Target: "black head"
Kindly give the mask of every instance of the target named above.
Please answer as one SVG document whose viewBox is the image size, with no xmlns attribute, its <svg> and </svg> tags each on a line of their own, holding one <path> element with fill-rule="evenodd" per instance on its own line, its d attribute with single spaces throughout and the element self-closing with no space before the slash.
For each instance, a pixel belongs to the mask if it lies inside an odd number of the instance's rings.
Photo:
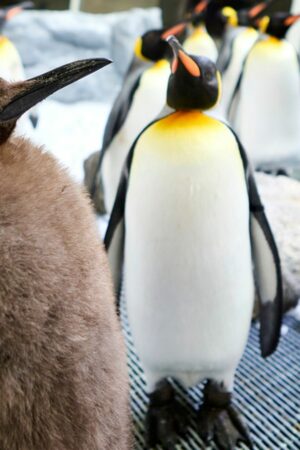
<svg viewBox="0 0 300 450">
<path fill-rule="evenodd" d="M 227 6 L 222 9 L 222 14 L 230 25 L 234 26 L 255 27 L 256 20 L 263 14 L 267 11 L 270 6 L 274 3 L 274 0 L 269 0 L 267 1 L 261 2 L 250 8 L 237 10 L 231 7 Z"/>
<path fill-rule="evenodd" d="M 194 8 L 194 9 L 192 13 L 188 18 L 191 22 L 193 26 L 197 26 L 204 22 L 205 22 L 206 14 L 206 10 L 210 0 L 201 0 Z"/>
<path fill-rule="evenodd" d="M 269 16 L 265 16 L 260 19 L 257 23 L 259 30 L 263 33 L 269 34 L 271 36 L 275 37 L 279 39 L 283 39 L 285 37 L 287 32 L 292 25 L 300 19 L 300 15 L 292 15 L 289 13 L 279 12 Z"/>
<path fill-rule="evenodd" d="M 106 59 L 98 58 L 73 62 L 31 79 L 14 83 L 9 83 L 0 77 L 0 144 L 4 143 L 9 137 L 15 126 L 17 121 L 26 111 L 58 90 L 94 72 L 111 63 L 112 62 Z"/>
<path fill-rule="evenodd" d="M 181 22 L 168 29 L 161 29 L 151 30 L 144 33 L 141 37 L 137 39 L 135 47 L 135 54 L 138 58 L 142 60 L 151 61 L 155 62 L 167 57 L 170 55 L 170 50 L 166 40 L 168 36 L 175 35 L 177 36 L 184 32 L 187 26 L 187 22 Z"/>
<path fill-rule="evenodd" d="M 174 54 L 171 66 L 172 72 L 169 81 L 167 95 L 167 102 L 170 107 L 179 110 L 199 109 L 204 110 L 212 108 L 217 102 L 219 98 L 221 90 L 221 78 L 214 63 L 209 58 L 197 56 L 187 54 L 174 36 L 168 38 L 168 42 L 172 49 Z"/>
</svg>

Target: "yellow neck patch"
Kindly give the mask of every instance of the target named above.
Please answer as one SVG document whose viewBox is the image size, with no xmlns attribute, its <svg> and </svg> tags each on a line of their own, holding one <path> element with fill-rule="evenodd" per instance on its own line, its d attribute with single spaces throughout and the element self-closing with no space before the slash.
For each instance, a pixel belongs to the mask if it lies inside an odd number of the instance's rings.
<svg viewBox="0 0 300 450">
<path fill-rule="evenodd" d="M 143 57 L 142 50 L 142 38 L 140 37 L 138 38 L 137 38 L 134 49 L 134 53 L 136 57 L 145 62 L 149 62 L 150 60 L 144 56 Z"/>
</svg>

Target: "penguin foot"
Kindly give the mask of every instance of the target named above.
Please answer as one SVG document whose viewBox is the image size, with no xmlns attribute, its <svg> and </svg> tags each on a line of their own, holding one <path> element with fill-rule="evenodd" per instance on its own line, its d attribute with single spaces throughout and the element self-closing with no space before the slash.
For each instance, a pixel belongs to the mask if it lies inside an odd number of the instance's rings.
<svg viewBox="0 0 300 450">
<path fill-rule="evenodd" d="M 227 450 L 234 450 L 238 442 L 243 442 L 251 449 L 253 448 L 248 428 L 238 410 L 231 402 L 232 393 L 226 392 L 217 382 L 209 381 L 205 387 L 204 392 L 204 402 L 199 411 L 198 418 L 198 431 L 205 444 L 213 439 L 220 449 Z"/>
<path fill-rule="evenodd" d="M 147 448 L 155 447 L 157 444 L 161 444 L 166 450 L 174 450 L 176 444 L 178 439 L 178 435 L 185 435 L 187 425 L 186 414 L 183 407 L 179 404 L 175 397 L 175 393 L 171 385 L 165 379 L 157 385 L 157 389 L 150 395 L 150 402 L 148 412 L 146 418 L 146 438 Z"/>
</svg>

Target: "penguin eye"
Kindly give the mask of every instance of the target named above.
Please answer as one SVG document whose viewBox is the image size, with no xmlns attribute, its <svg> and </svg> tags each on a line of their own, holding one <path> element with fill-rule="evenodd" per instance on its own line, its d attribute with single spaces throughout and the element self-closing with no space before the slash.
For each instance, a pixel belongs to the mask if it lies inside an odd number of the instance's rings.
<svg viewBox="0 0 300 450">
<path fill-rule="evenodd" d="M 214 75 L 212 71 L 211 70 L 207 70 L 209 71 L 206 71 L 205 77 L 207 81 L 211 81 L 213 79 Z"/>
</svg>

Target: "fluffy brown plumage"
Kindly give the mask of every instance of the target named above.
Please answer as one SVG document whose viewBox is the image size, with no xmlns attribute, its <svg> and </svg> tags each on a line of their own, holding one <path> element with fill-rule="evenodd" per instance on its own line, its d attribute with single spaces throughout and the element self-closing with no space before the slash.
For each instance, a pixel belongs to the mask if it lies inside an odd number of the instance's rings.
<svg viewBox="0 0 300 450">
<path fill-rule="evenodd" d="M 85 194 L 51 156 L 24 139 L 11 137 L 0 146 L 0 450 L 128 450 L 131 446 L 128 395 L 128 383 L 124 343 L 116 314 L 113 293 L 106 256 L 99 238 L 91 207 Z M 3 125 L 0 129 L 4 133 L 7 128 Z"/>
</svg>

